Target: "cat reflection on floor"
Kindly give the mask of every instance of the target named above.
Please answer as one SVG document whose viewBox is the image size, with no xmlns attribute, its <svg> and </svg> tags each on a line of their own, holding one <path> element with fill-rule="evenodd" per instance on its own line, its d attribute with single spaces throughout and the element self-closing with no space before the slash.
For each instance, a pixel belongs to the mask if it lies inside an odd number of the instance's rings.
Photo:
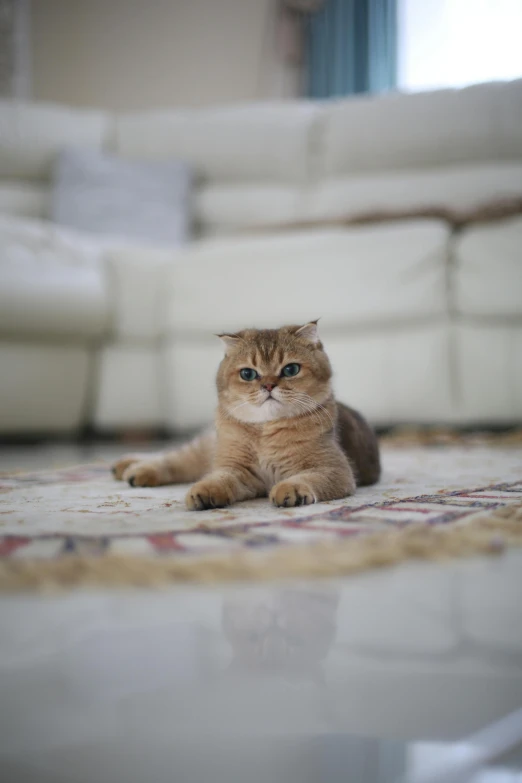
<svg viewBox="0 0 522 783">
<path fill-rule="evenodd" d="M 331 589 L 312 590 L 286 588 L 263 596 L 258 595 L 226 600 L 224 604 L 222 624 L 225 635 L 235 653 L 229 671 L 236 673 L 255 673 L 277 674 L 289 680 L 311 680 L 317 682 L 323 682 L 322 663 L 327 656 L 335 637 L 339 594 Z"/>
</svg>

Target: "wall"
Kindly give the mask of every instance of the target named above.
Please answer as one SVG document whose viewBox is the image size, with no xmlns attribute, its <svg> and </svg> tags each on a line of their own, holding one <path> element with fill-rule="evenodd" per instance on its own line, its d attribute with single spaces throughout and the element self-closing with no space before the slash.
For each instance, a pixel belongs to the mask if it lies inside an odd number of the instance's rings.
<svg viewBox="0 0 522 783">
<path fill-rule="evenodd" d="M 127 110 L 179 105 L 199 105 L 276 98 L 294 97 L 298 91 L 299 75 L 296 69 L 283 64 L 276 52 L 276 0 L 32 0 L 31 32 L 32 36 L 33 98 L 82 106 L 97 106 L 108 109 Z"/>
</svg>

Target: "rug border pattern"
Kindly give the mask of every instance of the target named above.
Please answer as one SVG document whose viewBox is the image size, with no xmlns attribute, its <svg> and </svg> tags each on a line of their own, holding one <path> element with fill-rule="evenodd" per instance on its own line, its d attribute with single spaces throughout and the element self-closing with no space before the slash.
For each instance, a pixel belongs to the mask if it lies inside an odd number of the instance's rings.
<svg viewBox="0 0 522 783">
<path fill-rule="evenodd" d="M 336 506 L 318 514 L 246 524 L 243 536 L 267 527 L 300 528 L 329 522 L 350 523 L 350 517 L 370 511 L 405 511 L 399 507 L 410 504 L 450 506 L 452 499 L 465 498 L 467 503 L 439 514 L 426 510 L 426 521 L 394 521 L 388 526 L 383 516 L 383 530 L 364 532 L 364 520 L 357 519 L 357 528 L 339 532 L 335 538 L 317 543 L 285 544 L 272 536 L 260 536 L 258 541 L 244 541 L 243 549 L 197 553 L 186 552 L 176 544 L 176 535 L 167 531 L 142 535 L 154 545 L 154 557 L 112 554 L 110 550 L 110 540 L 131 537 L 136 534 L 119 533 L 113 536 L 61 535 L 46 533 L 29 536 L 9 534 L 0 537 L 0 590 L 39 589 L 66 589 L 83 586 L 158 586 L 181 582 L 210 582 L 340 576 L 411 559 L 437 559 L 481 553 L 499 554 L 508 547 L 522 544 L 522 480 L 501 482 L 472 489 L 468 488 L 352 506 Z M 28 559 L 13 557 L 14 552 L 35 539 L 63 541 L 59 556 L 49 559 Z M 234 537 L 238 532 L 238 526 L 209 527 L 202 523 L 195 531 L 215 536 Z M 92 550 L 86 554 L 78 551 L 78 543 L 88 543 Z M 512 494 L 513 499 L 503 496 L 479 496 L 483 492 Z M 406 509 L 415 514 L 423 513 L 422 508 Z"/>
</svg>

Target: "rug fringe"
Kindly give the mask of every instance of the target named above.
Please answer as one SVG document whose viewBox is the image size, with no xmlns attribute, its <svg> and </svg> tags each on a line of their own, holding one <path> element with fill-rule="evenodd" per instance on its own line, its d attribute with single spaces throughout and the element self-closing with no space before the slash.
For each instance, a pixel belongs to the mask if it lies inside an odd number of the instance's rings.
<svg viewBox="0 0 522 783">
<path fill-rule="evenodd" d="M 501 507 L 491 512 L 481 512 L 444 528 L 415 524 L 401 530 L 381 533 L 354 539 L 309 545 L 290 546 L 270 552 L 242 552 L 200 557 L 168 557 L 148 558 L 109 555 L 96 558 L 71 555 L 53 561 L 35 560 L 6 560 L 0 564 L 0 591 L 24 590 L 57 591 L 80 587 L 138 587 L 157 588 L 177 583 L 215 583 L 231 581 L 260 581 L 296 578 L 319 578 L 344 576 L 375 568 L 390 566 L 409 560 L 442 560 L 479 554 L 499 555 L 509 546 L 522 546 L 522 503 Z"/>
<path fill-rule="evenodd" d="M 505 431 L 475 431 L 468 432 L 451 427 L 435 426 L 428 427 L 408 426 L 399 426 L 382 435 L 379 439 L 381 446 L 395 448 L 405 447 L 446 446 L 476 446 L 499 447 L 504 448 L 509 447 L 518 448 L 522 447 L 522 428 L 512 428 Z"/>
</svg>

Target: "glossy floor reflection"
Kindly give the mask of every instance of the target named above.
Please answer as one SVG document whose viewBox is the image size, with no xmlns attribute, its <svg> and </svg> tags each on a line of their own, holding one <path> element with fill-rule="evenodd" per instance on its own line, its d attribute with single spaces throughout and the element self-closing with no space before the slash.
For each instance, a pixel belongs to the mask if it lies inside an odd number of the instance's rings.
<svg viewBox="0 0 522 783">
<path fill-rule="evenodd" d="M 522 551 L 513 550 L 502 557 L 437 564 L 409 564 L 399 569 L 370 573 L 343 582 L 254 587 L 245 586 L 179 589 L 164 592 L 80 593 L 57 597 L 4 597 L 0 603 L 0 779 L 8 781 L 137 782 L 316 783 L 393 783 L 420 774 L 432 756 L 522 706 Z M 521 762 L 514 750 L 507 767 L 510 778 L 494 778 L 511 783 Z"/>
</svg>

